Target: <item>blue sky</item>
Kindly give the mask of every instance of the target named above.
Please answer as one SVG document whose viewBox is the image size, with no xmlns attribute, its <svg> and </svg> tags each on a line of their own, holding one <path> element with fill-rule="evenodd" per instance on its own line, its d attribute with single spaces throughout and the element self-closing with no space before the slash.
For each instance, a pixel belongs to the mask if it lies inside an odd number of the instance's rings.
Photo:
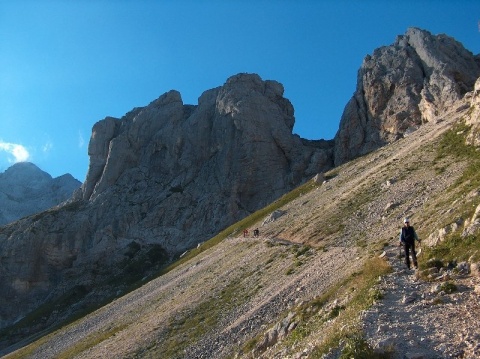
<svg viewBox="0 0 480 359">
<path fill-rule="evenodd" d="M 444 33 L 455 38 L 474 54 L 480 53 L 480 1 L 358 1 L 304 1 L 300 0 L 256 1 L 169 1 L 104 1 L 100 0 L 56 1 L 0 0 L 0 173 L 17 161 L 29 160 L 55 177 L 68 172 L 83 182 L 88 168 L 88 144 L 93 124 L 107 116 L 120 117 L 134 107 L 144 106 L 171 89 L 179 90 L 185 104 L 195 104 L 203 91 L 223 84 L 228 77 L 241 72 L 257 73 L 263 78 L 279 81 L 285 88 L 285 95 L 294 105 L 296 121 L 294 132 L 307 139 L 331 139 L 335 136 L 343 109 L 355 90 L 357 73 L 364 57 L 378 47 L 391 44 L 411 26 L 423 28 L 435 34 Z"/>
</svg>

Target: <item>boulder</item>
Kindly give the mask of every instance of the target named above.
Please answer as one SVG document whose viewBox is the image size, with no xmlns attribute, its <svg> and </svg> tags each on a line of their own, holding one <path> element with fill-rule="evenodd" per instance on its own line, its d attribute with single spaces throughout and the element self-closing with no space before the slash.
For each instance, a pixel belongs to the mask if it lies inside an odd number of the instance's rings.
<svg viewBox="0 0 480 359">
<path fill-rule="evenodd" d="M 323 173 L 319 173 L 315 175 L 313 179 L 314 183 L 318 184 L 322 184 L 325 180 L 325 175 Z"/>
<path fill-rule="evenodd" d="M 276 210 L 266 217 L 262 223 L 262 225 L 265 225 L 269 223 L 273 222 L 277 219 L 284 215 L 287 212 L 280 210 Z"/>
</svg>

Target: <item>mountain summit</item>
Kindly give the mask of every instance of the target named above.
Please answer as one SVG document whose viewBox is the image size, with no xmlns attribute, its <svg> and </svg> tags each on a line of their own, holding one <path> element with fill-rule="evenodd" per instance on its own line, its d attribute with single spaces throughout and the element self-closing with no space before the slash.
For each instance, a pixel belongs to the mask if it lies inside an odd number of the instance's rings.
<svg viewBox="0 0 480 359">
<path fill-rule="evenodd" d="M 19 162 L 8 168 L 4 173 L 0 173 L 0 225 L 6 224 L 32 214 L 37 213 L 64 202 L 72 196 L 74 191 L 80 187 L 81 183 L 69 174 L 54 178 L 30 162 Z"/>
<path fill-rule="evenodd" d="M 373 54 L 365 56 L 357 77 L 357 87 L 353 96 L 347 104 L 341 117 L 339 129 L 335 137 L 335 165 L 339 165 L 403 137 L 404 134 L 416 129 L 423 124 L 434 121 L 454 103 L 463 97 L 465 93 L 472 90 L 476 80 L 480 75 L 480 55 L 475 56 L 454 39 L 446 35 L 433 35 L 427 31 L 410 27 L 404 35 L 398 36 L 394 44 L 376 49 Z"/>
</svg>

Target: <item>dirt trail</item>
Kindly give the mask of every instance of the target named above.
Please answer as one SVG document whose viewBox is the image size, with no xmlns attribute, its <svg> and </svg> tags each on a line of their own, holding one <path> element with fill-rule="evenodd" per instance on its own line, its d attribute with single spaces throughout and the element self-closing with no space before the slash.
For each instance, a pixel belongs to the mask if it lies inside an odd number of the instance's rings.
<svg viewBox="0 0 480 359">
<path fill-rule="evenodd" d="M 385 297 L 378 301 L 376 305 L 363 314 L 364 328 L 369 341 L 375 349 L 394 352 L 393 359 L 408 358 L 480 358 L 480 297 L 474 288 L 480 284 L 479 277 L 449 273 L 448 278 L 453 279 L 459 291 L 449 294 L 442 291 L 441 286 L 446 280 L 430 282 L 419 279 L 418 272 L 411 270 L 407 270 L 396 246 L 387 248 L 387 257 L 394 270 L 393 273 L 383 278 L 379 286 Z M 419 261 L 423 260 L 420 254 Z"/>
</svg>

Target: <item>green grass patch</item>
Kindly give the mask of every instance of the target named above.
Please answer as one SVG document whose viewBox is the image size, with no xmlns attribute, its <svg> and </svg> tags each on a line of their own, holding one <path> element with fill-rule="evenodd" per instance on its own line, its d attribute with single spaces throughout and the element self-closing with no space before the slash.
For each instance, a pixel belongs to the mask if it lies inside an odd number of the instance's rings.
<svg viewBox="0 0 480 359">
<path fill-rule="evenodd" d="M 248 301 L 259 287 L 249 289 L 242 284 L 241 280 L 232 281 L 218 293 L 213 295 L 207 300 L 198 304 L 196 306 L 174 316 L 166 326 L 168 334 L 166 339 L 153 348 L 148 349 L 148 353 L 150 357 L 165 358 L 183 358 L 185 354 L 184 351 L 187 347 L 192 346 L 205 335 L 218 327 L 217 325 L 223 313 L 230 311 Z"/>
<path fill-rule="evenodd" d="M 289 267 L 285 273 L 287 275 L 291 275 L 295 273 L 295 269 L 292 267 L 290 267 L 290 269 Z"/>
<path fill-rule="evenodd" d="M 125 325 L 112 327 L 100 332 L 96 332 L 89 335 L 54 357 L 57 359 L 66 359 L 71 358 L 92 347 L 106 340 L 125 328 Z M 35 357 L 35 352 L 38 348 L 49 340 L 51 336 L 55 335 L 55 333 L 51 333 L 41 338 L 33 343 L 18 350 L 6 356 L 5 358 L 11 359 L 31 357 Z"/>
<path fill-rule="evenodd" d="M 361 329 L 359 328 L 361 312 L 373 305 L 374 302 L 384 297 L 375 287 L 379 277 L 391 272 L 391 266 L 383 259 L 375 257 L 366 261 L 361 271 L 353 274 L 341 281 L 336 283 L 320 296 L 300 305 L 295 311 L 295 318 L 298 323 L 297 327 L 283 340 L 282 345 L 287 351 L 291 348 L 304 345 L 303 341 L 307 341 L 318 332 L 324 338 L 322 343 L 314 349 L 308 358 L 320 358 L 332 348 L 344 347 L 346 358 L 387 358 L 387 356 L 370 356 L 373 352 L 363 339 Z M 250 353 L 262 337 L 263 332 L 246 343 L 240 351 L 244 353 Z M 327 310 L 327 305 L 337 299 L 346 296 L 350 298 L 343 304 L 336 304 Z M 359 356 L 347 356 L 352 353 Z"/>
<path fill-rule="evenodd" d="M 115 326 L 116 327 L 109 328 L 103 331 L 93 333 L 88 336 L 55 357 L 58 359 L 68 359 L 73 357 L 101 343 L 115 335 L 126 327 L 125 325 Z"/>
<path fill-rule="evenodd" d="M 442 168 L 442 172 L 454 165 L 458 168 L 464 168 L 459 174 L 455 173 L 456 178 L 451 186 L 430 201 L 430 205 L 425 206 L 422 215 L 425 219 L 423 223 L 426 228 L 439 228 L 447 224 L 457 222 L 459 218 L 470 218 L 474 212 L 476 207 L 480 202 L 480 198 L 471 195 L 480 188 L 480 153 L 475 146 L 466 145 L 466 137 L 472 129 L 464 123 L 458 123 L 445 133 L 433 146 L 435 153 L 433 168 Z M 440 243 L 433 248 L 424 248 L 425 252 L 423 257 L 429 259 L 437 259 L 446 262 L 456 259 L 466 261 L 469 257 L 468 252 L 473 253 L 480 248 L 476 237 L 466 238 L 461 238 L 460 234 L 456 232 L 447 237 L 446 241 Z M 426 268 L 423 259 L 420 263 L 422 268 Z M 444 211 L 447 207 L 450 211 Z"/>
<path fill-rule="evenodd" d="M 385 359 L 390 358 L 392 353 L 376 353 L 369 345 L 365 338 L 358 334 L 354 334 L 345 338 L 345 343 L 341 352 L 339 359 L 352 359 L 350 358 L 359 359 Z"/>
<path fill-rule="evenodd" d="M 446 293 L 447 294 L 451 294 L 457 291 L 458 290 L 457 286 L 453 283 L 449 281 L 442 283 L 439 289 L 439 291 L 442 291 Z"/>
<path fill-rule="evenodd" d="M 455 188 L 461 185 L 464 189 L 465 193 L 480 186 L 480 153 L 475 146 L 466 144 L 466 137 L 471 128 L 463 123 L 459 123 L 444 134 L 437 148 L 437 154 L 434 163 L 440 162 L 444 159 L 453 157 L 454 159 L 467 161 L 468 164 L 466 169 L 462 175 L 451 188 Z"/>
<path fill-rule="evenodd" d="M 300 257 L 304 255 L 309 255 L 310 252 L 309 251 L 313 248 L 307 245 L 302 246 L 298 245 L 294 245 L 292 250 L 296 258 Z"/>
<path fill-rule="evenodd" d="M 361 272 L 353 274 L 341 288 L 350 288 L 353 294 L 351 299 L 339 313 L 337 318 L 325 329 L 326 335 L 323 343 L 315 348 L 310 358 L 320 358 L 332 348 L 340 347 L 346 341 L 356 338 L 363 338 L 361 330 L 359 326 L 361 312 L 371 307 L 379 298 L 377 291 L 371 289 L 377 284 L 379 277 L 391 272 L 391 268 L 386 261 L 378 257 L 374 257 L 366 262 Z M 356 353 L 355 358 L 367 358 L 361 353 L 372 354 L 369 350 Z M 345 343 L 343 350 L 348 347 Z M 354 342 L 358 342 L 360 339 L 355 339 Z M 355 343 L 354 348 L 358 348 Z"/>
<path fill-rule="evenodd" d="M 460 233 L 455 232 L 449 236 L 443 241 L 433 247 L 422 249 L 422 255 L 426 260 L 421 262 L 420 265 L 423 270 L 433 266 L 439 267 L 442 263 L 468 261 L 471 257 L 473 261 L 480 261 L 480 241 L 477 235 L 472 235 L 462 238 Z"/>
</svg>

